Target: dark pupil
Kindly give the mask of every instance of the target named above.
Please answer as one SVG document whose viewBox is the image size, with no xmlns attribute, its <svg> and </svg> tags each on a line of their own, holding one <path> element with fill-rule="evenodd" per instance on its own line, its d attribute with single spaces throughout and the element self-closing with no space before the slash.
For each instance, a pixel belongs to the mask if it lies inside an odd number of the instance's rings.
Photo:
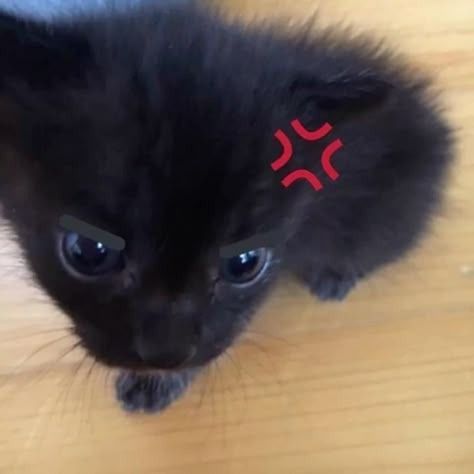
<svg viewBox="0 0 474 474">
<path fill-rule="evenodd" d="M 229 262 L 229 270 L 232 275 L 238 277 L 242 277 L 252 273 L 257 266 L 259 261 L 259 253 L 256 251 L 249 251 L 232 258 Z"/>
<path fill-rule="evenodd" d="M 69 243 L 68 241 L 69 252 L 72 258 L 83 267 L 92 269 L 101 265 L 107 258 L 108 249 L 103 244 L 80 236 L 76 234 L 72 234 L 68 237 Z"/>
</svg>

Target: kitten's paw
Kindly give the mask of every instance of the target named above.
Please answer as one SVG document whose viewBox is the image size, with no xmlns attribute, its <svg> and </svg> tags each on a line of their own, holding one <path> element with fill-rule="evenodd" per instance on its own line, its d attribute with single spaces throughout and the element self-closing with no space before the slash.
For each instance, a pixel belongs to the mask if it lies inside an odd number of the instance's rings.
<svg viewBox="0 0 474 474">
<path fill-rule="evenodd" d="M 188 370 L 178 373 L 166 373 L 154 375 L 146 375 L 129 372 L 123 372 L 119 374 L 116 383 L 116 395 L 122 406 L 126 411 L 133 412 L 141 411 L 151 413 L 162 411 L 183 394 L 193 380 L 195 371 Z"/>
<path fill-rule="evenodd" d="M 308 282 L 311 291 L 324 301 L 331 300 L 343 300 L 356 284 L 358 280 L 358 276 L 354 273 L 346 273 L 338 272 L 332 269 L 326 268 L 313 275 Z"/>
</svg>

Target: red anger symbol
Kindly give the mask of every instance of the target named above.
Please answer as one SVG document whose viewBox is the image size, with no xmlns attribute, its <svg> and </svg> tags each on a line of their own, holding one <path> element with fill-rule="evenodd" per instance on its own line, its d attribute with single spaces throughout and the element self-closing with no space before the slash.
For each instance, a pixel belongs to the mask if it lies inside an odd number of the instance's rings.
<svg viewBox="0 0 474 474">
<path fill-rule="evenodd" d="M 321 161 L 323 169 L 332 181 L 336 181 L 340 176 L 338 172 L 332 165 L 331 160 L 334 154 L 344 146 L 340 139 L 336 139 L 327 146 L 323 151 Z M 312 187 L 316 191 L 320 191 L 323 187 L 322 183 L 315 174 L 306 169 L 298 169 L 287 175 L 281 182 L 286 189 L 298 180 L 306 180 Z M 312 131 L 307 130 L 298 119 L 291 121 L 292 127 L 299 136 L 307 141 L 316 141 L 321 139 L 328 135 L 332 130 L 332 126 L 328 123 L 323 124 L 319 129 Z M 280 129 L 274 135 L 282 146 L 283 151 L 280 157 L 271 164 L 272 170 L 277 171 L 284 167 L 291 159 L 293 155 L 293 146 L 287 135 Z"/>
</svg>

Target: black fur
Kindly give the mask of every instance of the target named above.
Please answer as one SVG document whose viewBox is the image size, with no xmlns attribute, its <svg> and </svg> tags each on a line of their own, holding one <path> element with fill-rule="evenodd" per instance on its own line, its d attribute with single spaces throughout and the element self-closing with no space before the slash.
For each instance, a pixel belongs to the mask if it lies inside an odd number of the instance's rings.
<svg viewBox="0 0 474 474">
<path fill-rule="evenodd" d="M 423 234 L 440 197 L 452 153 L 450 131 L 434 103 L 427 80 L 409 69 L 389 52 L 347 32 L 284 33 L 283 28 L 252 28 L 226 23 L 213 14 L 190 4 L 147 8 L 49 25 L 16 20 L 5 15 L 0 18 L 1 59 L 0 132 L 0 199 L 40 285 L 73 320 L 77 333 L 90 353 L 105 364 L 133 369 L 148 367 L 136 353 L 137 337 L 167 353 L 182 348 L 186 335 L 198 349 L 182 368 L 200 367 L 223 352 L 241 332 L 282 269 L 293 270 L 322 299 L 342 299 L 361 277 L 405 254 Z M 122 237 L 127 241 L 125 270 L 91 282 L 71 277 L 58 257 L 59 216 L 68 213 Z M 283 238 L 273 250 L 273 259 L 261 277 L 245 287 L 233 285 L 219 275 L 219 247 L 278 227 Z M 171 377 L 160 376 L 160 383 L 141 383 L 135 375 L 120 379 L 118 394 L 129 409 L 161 409 L 188 384 L 188 374 L 176 385 L 177 372 Z M 296 139 L 288 124 L 297 117 L 310 129 L 328 121 L 335 127 L 331 135 L 313 144 Z M 274 173 L 269 165 L 282 152 L 273 135 L 280 127 L 292 137 L 296 154 L 284 170 Z M 337 136 L 345 144 L 333 160 L 342 177 L 334 183 L 326 178 L 319 161 L 323 148 Z M 279 182 L 288 172 L 303 167 L 321 177 L 325 187 L 319 194 L 302 181 L 285 190 Z M 136 389 L 147 386 L 142 397 Z"/>
</svg>

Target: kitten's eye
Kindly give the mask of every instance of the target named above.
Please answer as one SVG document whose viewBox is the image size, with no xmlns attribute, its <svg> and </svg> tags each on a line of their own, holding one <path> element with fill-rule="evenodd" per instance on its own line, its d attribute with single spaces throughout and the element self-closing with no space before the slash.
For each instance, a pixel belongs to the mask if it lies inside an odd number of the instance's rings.
<svg viewBox="0 0 474 474">
<path fill-rule="evenodd" d="M 252 250 L 230 258 L 223 259 L 221 260 L 220 271 L 221 275 L 228 281 L 232 283 L 239 284 L 249 283 L 255 281 L 258 277 L 262 275 L 270 259 L 271 253 L 268 249 L 260 248 L 261 249 Z"/>
<path fill-rule="evenodd" d="M 67 232 L 62 235 L 61 250 L 64 263 L 68 266 L 75 272 L 83 276 L 93 277 L 105 275 L 121 268 L 123 262 L 122 253 L 108 248 L 101 243 L 87 238 L 73 232 Z"/>
</svg>

